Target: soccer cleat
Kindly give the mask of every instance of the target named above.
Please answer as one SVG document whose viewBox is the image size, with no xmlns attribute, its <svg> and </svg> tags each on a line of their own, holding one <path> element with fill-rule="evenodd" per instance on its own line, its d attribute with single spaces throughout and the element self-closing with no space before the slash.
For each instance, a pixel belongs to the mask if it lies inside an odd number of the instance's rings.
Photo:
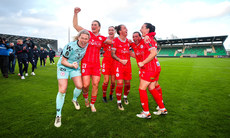
<svg viewBox="0 0 230 138">
<path fill-rule="evenodd" d="M 107 103 L 107 98 L 105 97 L 103 97 L 103 102 L 106 103 Z"/>
<path fill-rule="evenodd" d="M 113 99 L 113 95 L 110 95 L 110 101 L 114 100 Z"/>
<path fill-rule="evenodd" d="M 74 105 L 76 110 L 80 110 L 80 106 L 78 102 L 73 100 L 72 101 Z"/>
<path fill-rule="evenodd" d="M 92 112 L 96 112 L 96 108 L 95 108 L 94 104 L 90 104 L 91 110 Z"/>
<path fill-rule="evenodd" d="M 53 64 L 55 64 L 54 62 Z"/>
<path fill-rule="evenodd" d="M 56 127 L 60 127 L 61 125 L 61 117 L 57 116 L 55 119 L 54 126 Z"/>
<path fill-rule="evenodd" d="M 157 112 L 153 112 L 153 114 L 158 115 L 167 115 L 168 113 L 166 109 L 164 110 L 158 110 Z"/>
<path fill-rule="evenodd" d="M 159 105 L 158 107 L 157 105 L 156 110 L 160 110 Z"/>
<path fill-rule="evenodd" d="M 25 76 L 28 76 L 28 73 L 25 73 Z"/>
<path fill-rule="evenodd" d="M 21 79 L 25 79 L 25 77 L 23 76 L 21 76 Z"/>
<path fill-rule="evenodd" d="M 86 100 L 85 98 L 85 106 L 88 107 L 90 106 L 88 99 Z"/>
<path fill-rule="evenodd" d="M 52 65 L 52 63 L 49 64 Z"/>
<path fill-rule="evenodd" d="M 35 76 L 35 73 L 33 72 L 32 71 L 31 75 Z"/>
<path fill-rule="evenodd" d="M 124 98 L 124 102 L 127 106 L 129 103 L 127 98 Z"/>
<path fill-rule="evenodd" d="M 143 112 L 141 112 L 141 113 L 136 115 L 137 117 L 142 118 L 151 119 L 151 114 L 149 114 L 151 113 L 147 114 Z"/>
<path fill-rule="evenodd" d="M 122 111 L 124 110 L 124 109 L 121 103 L 116 104 L 118 105 L 118 109 Z"/>
</svg>

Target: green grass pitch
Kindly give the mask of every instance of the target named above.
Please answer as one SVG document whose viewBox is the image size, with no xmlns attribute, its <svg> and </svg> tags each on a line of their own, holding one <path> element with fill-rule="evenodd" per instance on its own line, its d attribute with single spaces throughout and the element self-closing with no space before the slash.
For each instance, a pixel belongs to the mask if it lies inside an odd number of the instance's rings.
<svg viewBox="0 0 230 138">
<path fill-rule="evenodd" d="M 29 75 L 25 80 L 21 80 L 16 74 L 12 75 L 7 79 L 0 76 L 0 137 L 222 137 L 230 137 L 230 59 L 200 58 L 159 58 L 162 68 L 159 82 L 162 88 L 165 105 L 168 111 L 168 116 L 154 116 L 152 113 L 152 119 L 147 120 L 137 118 L 136 114 L 141 112 L 142 109 L 140 103 L 138 88 L 139 83 L 138 72 L 136 61 L 132 58 L 132 64 L 133 78 L 131 82 L 131 90 L 128 97 L 130 104 L 124 105 L 125 111 L 118 110 L 116 103 L 116 98 L 111 102 L 110 100 L 107 104 L 102 102 L 102 89 L 103 75 L 101 78 L 98 96 L 95 106 L 97 109 L 97 113 L 92 113 L 89 108 L 85 107 L 82 93 L 78 99 L 81 106 L 80 111 L 76 111 L 71 101 L 72 100 L 74 85 L 71 79 L 69 83 L 62 113 L 62 125 L 59 129 L 54 127 L 54 122 L 56 111 L 56 97 L 58 90 L 56 75 L 56 65 L 49 65 L 49 60 L 46 67 L 40 67 L 38 63 L 38 69 L 35 70 L 36 76 L 31 76 L 31 64 L 29 68 Z M 150 110 L 151 114 L 155 109 L 156 104 L 149 92 L 148 93 Z M 16 73 L 18 73 L 18 65 L 16 65 Z M 56 63 L 59 58 L 55 58 Z M 109 87 L 107 93 L 109 96 Z"/>
</svg>

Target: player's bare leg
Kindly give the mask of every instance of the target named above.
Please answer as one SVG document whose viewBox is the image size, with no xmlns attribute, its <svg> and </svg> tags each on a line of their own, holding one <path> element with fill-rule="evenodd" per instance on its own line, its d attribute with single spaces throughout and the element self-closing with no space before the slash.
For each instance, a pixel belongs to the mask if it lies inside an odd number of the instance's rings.
<svg viewBox="0 0 230 138">
<path fill-rule="evenodd" d="M 91 105 L 91 110 L 92 112 L 96 112 L 96 107 L 95 109 L 94 103 L 96 102 L 98 90 L 98 86 L 100 81 L 100 76 L 92 76 L 92 93 L 90 107 Z"/>
<path fill-rule="evenodd" d="M 84 76 L 82 77 L 83 85 L 83 96 L 85 99 L 85 103 L 86 107 L 89 107 L 88 93 L 90 84 L 90 76 L 88 75 L 89 76 Z"/>
</svg>

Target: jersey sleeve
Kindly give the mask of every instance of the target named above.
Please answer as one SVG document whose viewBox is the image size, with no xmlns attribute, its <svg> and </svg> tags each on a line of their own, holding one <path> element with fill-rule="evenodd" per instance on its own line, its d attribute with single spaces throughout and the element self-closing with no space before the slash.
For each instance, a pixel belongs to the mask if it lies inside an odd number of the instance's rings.
<svg viewBox="0 0 230 138">
<path fill-rule="evenodd" d="M 70 57 L 72 48 L 71 47 L 68 43 L 64 48 L 63 51 L 63 56 L 68 59 Z"/>
<path fill-rule="evenodd" d="M 117 49 L 117 48 L 115 40 L 113 40 L 112 43 L 112 48 L 110 49 L 115 50 Z"/>
<path fill-rule="evenodd" d="M 157 49 L 157 44 L 155 40 L 151 39 L 151 41 L 146 43 L 145 43 L 149 51 L 152 49 Z"/>
</svg>

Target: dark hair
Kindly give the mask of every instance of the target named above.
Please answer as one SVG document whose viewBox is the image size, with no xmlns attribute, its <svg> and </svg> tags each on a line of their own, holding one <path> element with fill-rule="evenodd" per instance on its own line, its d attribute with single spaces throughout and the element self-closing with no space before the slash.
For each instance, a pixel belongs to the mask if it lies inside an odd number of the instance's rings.
<svg viewBox="0 0 230 138">
<path fill-rule="evenodd" d="M 143 23 L 145 24 L 147 29 L 149 29 L 149 34 L 151 32 L 155 32 L 155 26 L 150 23 Z"/>
<path fill-rule="evenodd" d="M 132 34 L 138 33 L 139 36 L 141 37 L 141 36 L 140 32 L 136 31 Z"/>
<path fill-rule="evenodd" d="M 109 29 L 111 27 L 115 29 L 115 27 L 113 26 L 109 26 Z"/>
<path fill-rule="evenodd" d="M 121 24 L 122 25 L 115 26 L 115 29 L 118 35 L 120 35 L 119 31 L 120 31 L 122 26 L 125 26 Z"/>
<path fill-rule="evenodd" d="M 97 20 L 93 20 L 93 22 L 97 22 L 99 26 L 100 28 L 101 26 L 101 25 L 99 21 Z"/>
</svg>

